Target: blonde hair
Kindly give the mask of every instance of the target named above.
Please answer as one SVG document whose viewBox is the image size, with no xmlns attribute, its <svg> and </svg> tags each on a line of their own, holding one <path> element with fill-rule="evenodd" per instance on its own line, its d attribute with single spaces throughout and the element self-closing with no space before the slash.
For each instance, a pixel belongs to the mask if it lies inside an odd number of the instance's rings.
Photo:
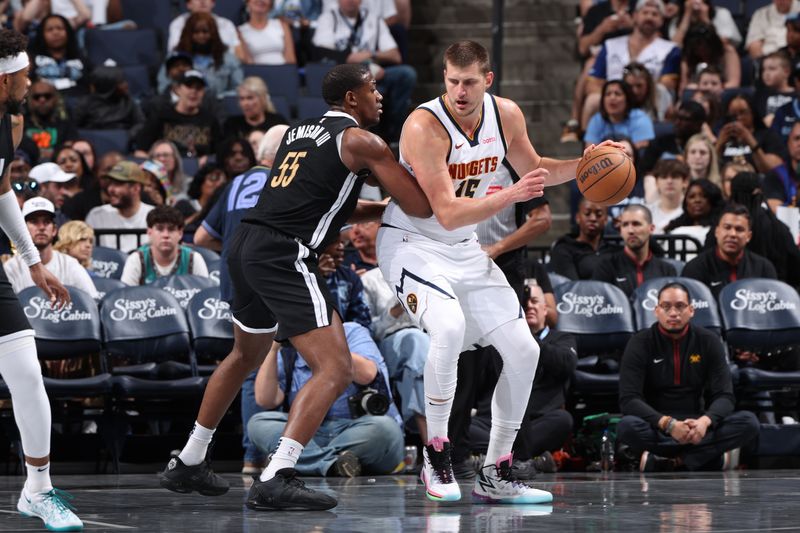
<svg viewBox="0 0 800 533">
<path fill-rule="evenodd" d="M 686 143 L 684 153 L 688 155 L 690 145 L 697 142 L 700 142 L 705 144 L 710 153 L 710 159 L 709 166 L 705 178 L 721 188 L 722 183 L 717 152 L 714 144 L 704 133 L 699 133 L 690 137 Z"/>
<path fill-rule="evenodd" d="M 276 110 L 272 102 L 267 85 L 262 78 L 255 76 L 250 76 L 243 80 L 238 87 L 239 90 L 243 90 L 254 93 L 261 102 L 266 112 L 276 114 Z"/>
<path fill-rule="evenodd" d="M 69 254 L 69 250 L 82 239 L 89 238 L 94 242 L 94 232 L 92 227 L 82 221 L 71 221 L 62 225 L 58 232 L 58 239 L 53 248 L 62 253 Z M 91 259 L 80 264 L 86 268 L 91 267 Z"/>
</svg>

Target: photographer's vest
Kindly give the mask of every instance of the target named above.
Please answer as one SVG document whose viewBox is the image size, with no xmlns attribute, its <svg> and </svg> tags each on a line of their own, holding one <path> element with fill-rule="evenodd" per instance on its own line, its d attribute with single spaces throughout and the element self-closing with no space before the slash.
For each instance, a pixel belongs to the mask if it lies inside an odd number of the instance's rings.
<svg viewBox="0 0 800 533">
<path fill-rule="evenodd" d="M 141 273 L 139 281 L 140 285 L 148 284 L 154 282 L 160 275 L 156 269 L 151 251 L 151 245 L 147 244 L 142 246 L 135 251 L 139 257 L 141 265 Z M 184 274 L 191 274 L 193 267 L 193 250 L 186 246 L 180 244 L 178 258 L 172 269 L 167 275 Z"/>
</svg>

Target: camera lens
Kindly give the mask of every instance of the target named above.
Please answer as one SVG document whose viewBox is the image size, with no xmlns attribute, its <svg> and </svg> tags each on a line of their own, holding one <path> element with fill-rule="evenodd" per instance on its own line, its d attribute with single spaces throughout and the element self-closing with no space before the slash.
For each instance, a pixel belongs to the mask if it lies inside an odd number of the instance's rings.
<svg viewBox="0 0 800 533">
<path fill-rule="evenodd" d="M 362 398 L 361 404 L 364 411 L 373 416 L 379 416 L 383 415 L 388 411 L 389 405 L 389 400 L 385 395 L 375 392 L 366 392 Z"/>
</svg>

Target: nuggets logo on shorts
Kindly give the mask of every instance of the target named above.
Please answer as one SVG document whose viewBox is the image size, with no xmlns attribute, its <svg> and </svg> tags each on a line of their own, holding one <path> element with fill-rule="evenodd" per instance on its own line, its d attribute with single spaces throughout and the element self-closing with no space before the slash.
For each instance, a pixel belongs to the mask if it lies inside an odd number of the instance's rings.
<svg viewBox="0 0 800 533">
<path fill-rule="evenodd" d="M 698 354 L 691 354 L 690 357 L 690 363 L 695 364 L 700 362 L 701 360 L 701 356 Z"/>
<path fill-rule="evenodd" d="M 407 302 L 407 306 L 411 313 L 416 313 L 418 302 L 417 297 L 414 293 L 410 293 L 407 297 L 406 302 Z"/>
</svg>

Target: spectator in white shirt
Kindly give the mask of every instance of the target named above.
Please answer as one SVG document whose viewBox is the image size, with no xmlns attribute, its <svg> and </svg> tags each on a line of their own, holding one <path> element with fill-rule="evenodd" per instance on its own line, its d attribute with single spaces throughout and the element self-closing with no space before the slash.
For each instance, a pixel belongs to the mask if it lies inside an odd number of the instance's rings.
<svg viewBox="0 0 800 533">
<path fill-rule="evenodd" d="M 669 222 L 683 214 L 683 199 L 689 183 L 690 171 L 688 165 L 678 159 L 662 159 L 655 166 L 653 172 L 655 176 L 658 195 L 657 199 L 652 203 L 647 205 L 652 214 L 653 234 L 663 234 L 665 228 Z"/>
<path fill-rule="evenodd" d="M 275 18 L 271 20 L 268 16 L 273 6 L 273 0 L 247 0 L 247 9 L 250 17 L 247 22 L 239 27 L 240 36 L 254 64 L 267 64 L 271 65 L 284 64 L 295 64 L 296 60 L 293 36 L 287 21 Z"/>
<path fill-rule="evenodd" d="M 96 230 L 101 229 L 143 229 L 147 228 L 146 219 L 147 214 L 154 206 L 142 202 L 140 197 L 143 186 L 148 183 L 148 178 L 136 163 L 129 161 L 122 161 L 117 164 L 103 177 L 108 179 L 107 193 L 110 203 L 93 208 L 86 217 L 86 223 Z M 100 237 L 100 245 L 119 249 L 125 252 L 130 252 L 138 247 L 137 235 L 121 235 L 118 247 L 116 235 L 105 235 Z M 141 243 L 147 243 L 147 236 L 143 235 Z"/>
<path fill-rule="evenodd" d="M 150 243 L 140 247 L 127 258 L 121 277 L 121 282 L 132 286 L 153 283 L 157 278 L 171 275 L 190 274 L 208 278 L 208 268 L 202 256 L 191 248 L 181 244 L 184 230 L 184 219 L 182 213 L 174 207 L 163 205 L 151 210 L 147 215 L 147 232 Z"/>
<path fill-rule="evenodd" d="M 408 110 L 409 102 L 417 78 L 415 70 L 408 65 L 402 64 L 401 54 L 384 20 L 375 12 L 362 7 L 361 0 L 339 0 L 338 9 L 330 9 L 323 12 L 318 19 L 313 41 L 318 58 L 331 59 L 339 63 L 369 63 L 372 72 L 378 82 L 378 89 L 386 99 L 383 106 L 385 115 L 381 123 L 386 138 L 390 141 L 397 140 Z"/>
<path fill-rule="evenodd" d="M 87 271 L 77 260 L 70 256 L 54 250 L 52 245 L 58 229 L 55 223 L 55 207 L 48 199 L 40 197 L 35 197 L 28 200 L 23 204 L 22 213 L 35 246 L 39 252 L 44 267 L 53 274 L 65 285 L 75 287 L 86 292 L 93 297 L 97 296 L 97 291 Z M 31 277 L 29 268 L 19 255 L 15 255 L 3 265 L 7 276 L 16 294 L 24 289 L 35 285 Z"/>
<path fill-rule="evenodd" d="M 186 21 L 191 14 L 203 12 L 212 14 L 216 22 L 221 40 L 233 51 L 238 59 L 244 63 L 248 63 L 252 62 L 246 50 L 242 45 L 239 35 L 235 26 L 231 20 L 212 13 L 215 4 L 215 0 L 186 0 L 186 7 L 189 13 L 184 13 L 175 18 L 170 24 L 167 49 L 171 51 L 177 46 Z"/>
<path fill-rule="evenodd" d="M 779 49 L 786 46 L 786 30 L 785 19 L 788 14 L 800 12 L 800 0 L 774 0 L 771 4 L 760 8 L 754 12 L 750 20 L 745 41 L 745 48 L 752 58 L 758 59 Z"/>
</svg>

